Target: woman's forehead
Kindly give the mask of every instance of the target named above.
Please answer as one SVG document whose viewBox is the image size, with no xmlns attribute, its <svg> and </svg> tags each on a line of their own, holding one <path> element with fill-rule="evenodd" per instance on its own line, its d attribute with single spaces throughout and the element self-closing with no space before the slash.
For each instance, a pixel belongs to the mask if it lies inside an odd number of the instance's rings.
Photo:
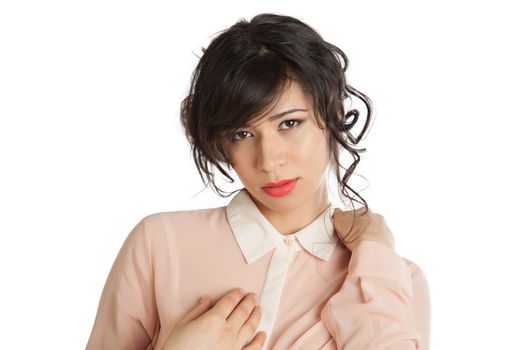
<svg viewBox="0 0 526 350">
<path fill-rule="evenodd" d="M 246 122 L 246 126 L 254 126 L 268 121 L 272 121 L 294 112 L 309 112 L 312 108 L 312 103 L 310 95 L 306 92 L 300 84 L 292 80 L 291 82 L 283 91 L 273 103 L 255 116 L 249 117 Z"/>
</svg>

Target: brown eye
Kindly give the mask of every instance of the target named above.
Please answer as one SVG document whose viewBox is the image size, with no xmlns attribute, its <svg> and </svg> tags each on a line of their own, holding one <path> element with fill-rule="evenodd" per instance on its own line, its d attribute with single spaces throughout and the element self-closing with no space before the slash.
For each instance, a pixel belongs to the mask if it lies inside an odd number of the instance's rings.
<svg viewBox="0 0 526 350">
<path fill-rule="evenodd" d="M 286 126 L 285 129 L 289 129 L 294 128 L 301 124 L 303 121 L 304 120 L 294 119 L 289 119 L 291 120 L 286 120 L 281 123 L 282 124 Z"/>
<path fill-rule="evenodd" d="M 236 141 L 241 140 L 247 138 L 247 134 L 251 134 L 247 131 L 242 131 L 232 134 L 231 140 L 233 141 Z"/>
</svg>

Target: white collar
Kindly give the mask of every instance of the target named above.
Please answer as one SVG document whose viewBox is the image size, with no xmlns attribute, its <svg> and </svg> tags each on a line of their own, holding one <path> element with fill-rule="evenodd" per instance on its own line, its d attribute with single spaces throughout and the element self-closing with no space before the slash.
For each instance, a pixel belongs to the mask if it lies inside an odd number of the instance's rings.
<svg viewBox="0 0 526 350">
<path fill-rule="evenodd" d="M 246 262 L 250 264 L 271 250 L 285 239 L 296 239 L 301 245 L 305 249 L 313 255 L 326 261 L 330 260 L 339 238 L 335 235 L 332 222 L 332 216 L 335 208 L 331 202 L 329 207 L 312 222 L 307 226 L 292 234 L 286 235 L 279 233 L 260 211 L 248 193 L 246 189 L 242 189 L 230 202 L 226 207 L 226 214 L 230 225 L 240 248 L 245 258 Z"/>
</svg>

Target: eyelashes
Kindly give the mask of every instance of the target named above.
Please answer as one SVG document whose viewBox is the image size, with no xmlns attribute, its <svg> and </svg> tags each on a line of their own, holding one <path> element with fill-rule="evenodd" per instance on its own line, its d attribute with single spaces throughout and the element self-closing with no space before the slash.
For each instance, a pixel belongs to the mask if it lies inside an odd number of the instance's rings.
<svg viewBox="0 0 526 350">
<path fill-rule="evenodd" d="M 283 125 L 287 126 L 281 130 L 288 130 L 297 128 L 298 126 L 304 122 L 304 120 L 302 119 L 287 119 L 280 123 L 280 126 Z M 233 143 L 234 142 L 240 141 L 249 137 L 246 135 L 248 135 L 252 134 L 248 131 L 244 130 L 236 132 L 235 132 L 231 134 L 230 139 Z"/>
</svg>

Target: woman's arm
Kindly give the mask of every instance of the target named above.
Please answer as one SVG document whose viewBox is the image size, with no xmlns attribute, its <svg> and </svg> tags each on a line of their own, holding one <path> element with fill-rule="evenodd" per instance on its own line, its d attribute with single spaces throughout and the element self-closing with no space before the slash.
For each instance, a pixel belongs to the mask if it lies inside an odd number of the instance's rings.
<svg viewBox="0 0 526 350">
<path fill-rule="evenodd" d="M 417 265 L 400 257 L 390 246 L 374 241 L 362 240 L 354 247 L 348 267 L 348 274 L 341 288 L 328 302 L 322 311 L 322 319 L 336 342 L 338 349 L 383 350 L 429 350 L 429 345 L 431 308 L 429 290 L 425 276 Z"/>
<path fill-rule="evenodd" d="M 104 287 L 99 303 L 95 321 L 86 349 L 137 349 L 144 350 L 148 348 L 154 338 L 154 332 L 158 321 L 154 293 L 151 252 L 151 244 L 150 233 L 147 229 L 148 221 L 149 215 L 140 221 L 132 230 L 123 244 L 114 262 Z"/>
</svg>

